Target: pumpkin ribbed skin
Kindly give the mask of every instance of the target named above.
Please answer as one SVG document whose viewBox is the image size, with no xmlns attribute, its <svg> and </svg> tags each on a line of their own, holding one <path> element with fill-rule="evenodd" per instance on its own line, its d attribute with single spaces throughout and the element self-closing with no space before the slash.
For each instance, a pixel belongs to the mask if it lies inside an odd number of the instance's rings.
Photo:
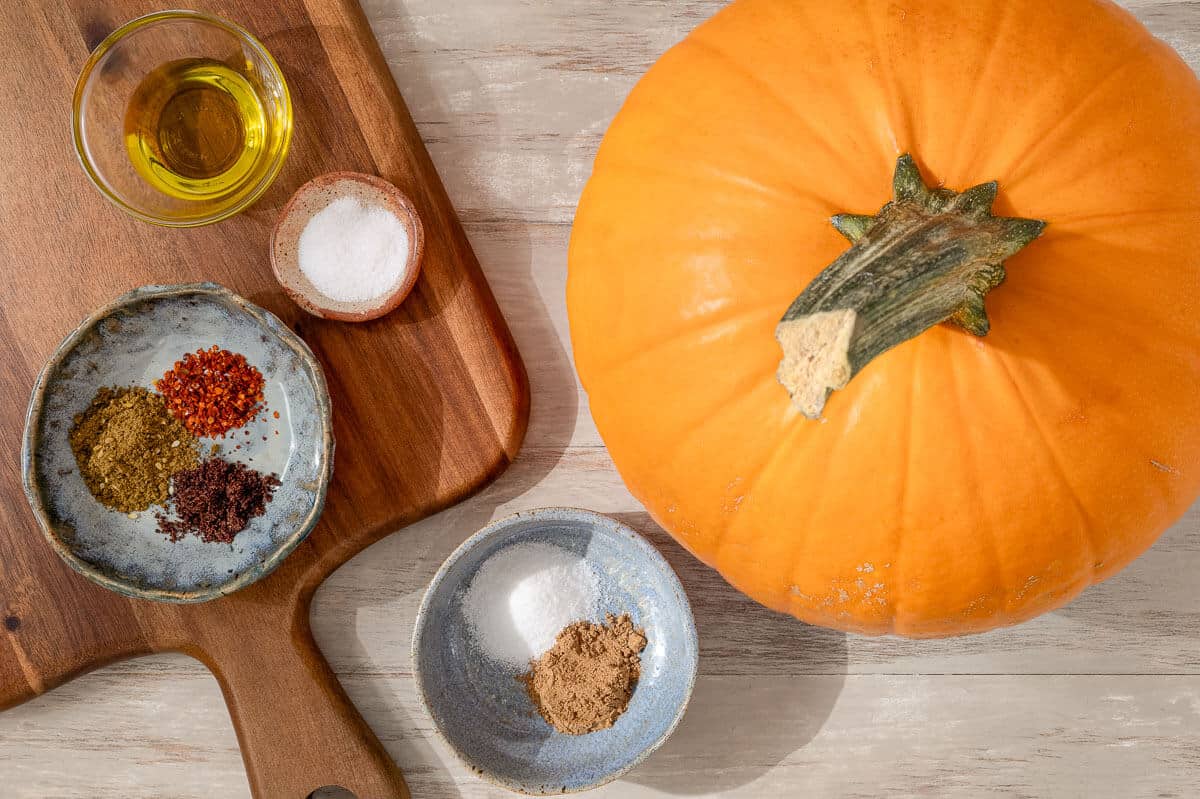
<svg viewBox="0 0 1200 799">
<path fill-rule="evenodd" d="M 1115 5 L 1094 0 L 843 0 L 737 0 L 664 56 L 636 87 L 605 138 L 574 222 L 567 296 L 575 360 L 597 425 L 628 488 L 683 545 L 751 598 L 812 623 L 853 631 L 927 637 L 977 632 L 1022 621 L 1054 608 L 1127 565 L 1180 516 L 1200 491 L 1200 84 L 1179 57 Z M 897 156 L 910 151 L 927 179 L 957 190 L 998 179 L 996 213 L 1048 221 L 1044 236 L 1007 262 L 1008 280 L 986 297 L 992 331 L 983 339 L 942 324 L 882 354 L 830 399 L 819 422 L 802 417 L 774 377 L 782 355 L 772 331 L 793 299 L 848 246 L 829 223 L 835 213 L 873 213 L 889 200 Z"/>
</svg>

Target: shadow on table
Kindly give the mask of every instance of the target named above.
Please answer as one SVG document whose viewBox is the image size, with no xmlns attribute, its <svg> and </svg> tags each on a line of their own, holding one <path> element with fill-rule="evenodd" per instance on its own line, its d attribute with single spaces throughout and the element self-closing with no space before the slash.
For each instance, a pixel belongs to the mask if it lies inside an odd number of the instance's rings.
<svg viewBox="0 0 1200 799">
<path fill-rule="evenodd" d="M 826 722 L 843 687 L 847 664 L 846 634 L 811 626 L 759 606 L 728 585 L 716 572 L 704 566 L 665 533 L 645 512 L 614 515 L 642 533 L 659 548 L 680 577 L 693 607 L 700 643 L 700 672 L 688 711 L 672 737 L 625 780 L 673 794 L 704 794 L 731 790 L 754 781 L 811 741 Z"/>
</svg>

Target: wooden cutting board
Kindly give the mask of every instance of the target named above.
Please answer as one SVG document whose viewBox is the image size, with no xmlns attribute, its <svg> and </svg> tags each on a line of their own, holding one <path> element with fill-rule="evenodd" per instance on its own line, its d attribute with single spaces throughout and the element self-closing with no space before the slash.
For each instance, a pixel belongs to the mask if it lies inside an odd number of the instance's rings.
<svg viewBox="0 0 1200 799">
<path fill-rule="evenodd" d="M 529 400 L 525 371 L 473 253 L 356 0 L 227 0 L 184 4 L 240 22 L 263 40 L 285 71 L 295 102 L 296 130 L 286 168 L 267 195 L 245 214 L 198 231 L 162 229 L 128 219 L 90 186 L 76 160 L 69 135 L 70 99 L 76 77 L 90 50 L 118 24 L 161 6 L 161 0 L 5 0 L 0 7 L 3 65 L 0 76 L 0 400 L 0 709 L 20 703 L 105 663 L 153 652 L 183 651 L 205 662 L 218 678 L 236 728 L 254 796 L 302 799 L 321 786 L 340 785 L 367 799 L 409 796 L 401 774 L 352 705 L 314 643 L 307 618 L 314 590 L 334 569 L 378 538 L 465 498 L 503 471 L 517 452 L 527 423 Z M 61 563 L 37 528 L 20 487 L 19 450 L 27 400 L 36 375 L 61 338 L 95 307 L 140 284 L 216 280 L 279 315 L 309 342 L 325 367 L 335 410 L 336 468 L 322 522 L 273 575 L 229 598 L 197 606 L 173 606 L 123 598 L 92 584 Z M 402 308 L 377 322 L 355 325 L 321 321 L 304 314 L 285 298 L 270 274 L 267 245 L 272 223 L 293 190 L 311 177 L 334 169 L 377 173 L 410 193 L 425 223 L 427 238 L 422 278 Z"/>
</svg>

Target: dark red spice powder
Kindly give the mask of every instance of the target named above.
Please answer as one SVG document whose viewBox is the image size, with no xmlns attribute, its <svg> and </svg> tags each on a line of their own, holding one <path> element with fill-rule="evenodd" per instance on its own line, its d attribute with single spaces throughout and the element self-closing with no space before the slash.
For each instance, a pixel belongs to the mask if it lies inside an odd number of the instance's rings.
<svg viewBox="0 0 1200 799">
<path fill-rule="evenodd" d="M 264 379 L 260 371 L 248 363 L 245 356 L 214 346 L 206 350 L 200 349 L 181 358 L 154 386 L 162 395 L 170 412 L 195 435 L 203 437 L 223 436 L 230 430 L 241 427 L 256 418 L 262 408 Z"/>
<path fill-rule="evenodd" d="M 276 476 L 262 474 L 240 463 L 213 458 L 192 469 L 181 471 L 174 476 L 172 502 L 177 519 L 172 519 L 164 514 L 157 514 L 158 529 L 172 541 L 177 541 L 189 534 L 195 534 L 207 543 L 230 543 L 254 518 L 262 515 L 280 483 Z"/>
</svg>

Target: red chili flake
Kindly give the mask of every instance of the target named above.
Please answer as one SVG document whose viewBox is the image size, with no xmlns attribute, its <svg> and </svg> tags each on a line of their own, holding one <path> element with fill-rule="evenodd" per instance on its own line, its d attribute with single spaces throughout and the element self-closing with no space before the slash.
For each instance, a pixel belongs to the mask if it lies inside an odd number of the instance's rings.
<svg viewBox="0 0 1200 799">
<path fill-rule="evenodd" d="M 280 419 L 280 414 L 278 411 L 274 411 L 273 414 L 273 418 L 277 420 Z"/>
<path fill-rule="evenodd" d="M 245 356 L 215 346 L 187 354 L 155 383 L 155 387 L 162 395 L 169 410 L 194 434 L 201 437 L 224 437 L 227 432 L 253 421 L 262 409 L 264 380 L 260 371 L 248 363 Z"/>
</svg>

